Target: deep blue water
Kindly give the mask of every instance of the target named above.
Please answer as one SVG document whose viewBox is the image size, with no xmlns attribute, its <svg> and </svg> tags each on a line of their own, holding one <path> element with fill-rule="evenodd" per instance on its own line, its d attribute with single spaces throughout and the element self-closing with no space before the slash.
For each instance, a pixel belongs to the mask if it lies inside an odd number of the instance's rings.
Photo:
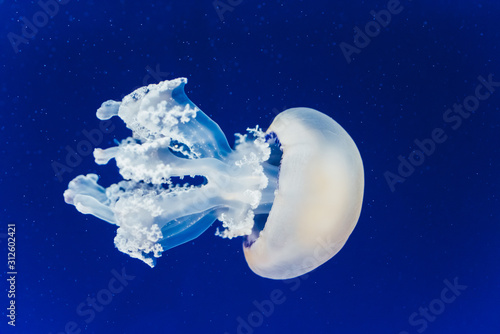
<svg viewBox="0 0 500 334">
<path fill-rule="evenodd" d="M 0 333 L 423 333 L 500 333 L 499 302 L 500 136 L 499 1 L 384 1 L 220 1 L 219 14 L 211 1 L 68 1 L 49 7 L 55 16 L 48 18 L 37 1 L 0 1 L 1 35 L 1 84 L 0 111 L 1 169 L 0 294 Z M 278 111 L 302 105 L 322 111 L 338 121 L 355 140 L 364 161 L 366 189 L 361 217 L 345 247 L 333 259 L 307 275 L 291 281 L 274 281 L 259 277 L 249 269 L 242 254 L 241 239 L 228 240 L 213 236 L 218 222 L 199 238 L 165 253 L 154 270 L 118 251 L 113 243 L 116 227 L 80 213 L 62 199 L 69 180 L 80 174 L 97 173 L 106 186 L 119 180 L 115 164 L 97 166 L 91 156 L 85 156 L 69 171 L 56 176 L 54 162 L 66 164 L 67 147 L 74 149 L 85 138 L 81 131 L 100 128 L 94 111 L 107 99 L 119 99 L 141 85 L 183 76 L 188 77 L 187 96 L 220 125 L 233 145 L 233 134 L 258 124 L 266 129 Z M 8 325 L 7 251 L 7 224 L 16 224 L 16 327 Z M 113 118 L 114 131 L 105 135 L 99 147 L 108 147 L 131 134 L 122 121 Z M 391 18 L 378 17 L 386 26 L 377 31 L 370 12 L 392 10 Z M 125 272 L 127 276 L 113 295 L 106 294 L 112 278 Z M 368 40 L 362 36 L 354 41 L 355 26 L 373 36 Z M 106 301 L 91 308 L 86 300 L 97 296 Z M 457 112 L 446 110 L 465 101 L 467 109 Z M 417 141 L 427 143 L 419 161 Z M 341 49 L 348 44 L 352 54 L 345 56 Z M 418 167 L 407 165 L 410 157 Z M 35 30 L 23 26 L 36 23 Z"/>
</svg>

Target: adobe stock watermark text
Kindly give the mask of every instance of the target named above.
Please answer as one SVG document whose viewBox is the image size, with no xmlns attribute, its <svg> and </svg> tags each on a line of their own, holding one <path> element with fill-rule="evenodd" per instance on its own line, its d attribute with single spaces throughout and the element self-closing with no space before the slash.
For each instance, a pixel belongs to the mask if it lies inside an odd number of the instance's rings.
<svg viewBox="0 0 500 334">
<path fill-rule="evenodd" d="M 400 155 L 398 157 L 399 164 L 397 168 L 394 172 L 389 170 L 384 173 L 384 177 L 391 191 L 394 192 L 398 183 L 403 183 L 415 172 L 418 167 L 423 165 L 427 158 L 435 153 L 439 144 L 446 142 L 448 138 L 446 131 L 442 127 L 437 127 L 432 130 L 427 138 L 414 140 L 415 148 L 407 157 Z M 473 93 L 464 98 L 461 104 L 457 103 L 453 104 L 452 108 L 445 110 L 442 116 L 444 123 L 449 125 L 453 131 L 458 130 L 467 118 L 478 109 L 482 101 L 488 100 L 500 85 L 500 81 L 497 82 L 493 80 L 494 74 L 489 74 L 486 78 L 482 76 L 477 77 L 478 83 Z"/>
</svg>

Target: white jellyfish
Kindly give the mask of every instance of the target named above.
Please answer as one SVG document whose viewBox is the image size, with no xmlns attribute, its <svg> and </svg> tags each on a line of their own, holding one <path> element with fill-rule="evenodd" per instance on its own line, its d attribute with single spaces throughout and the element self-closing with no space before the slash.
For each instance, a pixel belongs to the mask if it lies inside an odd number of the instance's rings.
<svg viewBox="0 0 500 334">
<path fill-rule="evenodd" d="M 364 175 L 362 161 L 357 147 L 346 131 L 331 118 L 315 110 L 307 108 L 292 108 L 279 114 L 265 133 L 257 126 L 244 135 L 238 134 L 233 150 L 219 126 L 190 101 L 184 93 L 185 77 L 139 88 L 125 97 L 121 102 L 107 101 L 97 110 L 97 117 L 103 120 L 118 115 L 134 135 L 122 141 L 117 147 L 94 150 L 95 163 L 105 164 L 113 157 L 124 180 L 105 189 L 97 184 L 98 176 L 94 174 L 81 175 L 72 180 L 64 194 L 64 200 L 83 214 L 91 214 L 118 227 L 114 243 L 119 250 L 143 261 L 152 267 L 162 252 L 196 238 L 218 220 L 222 222 L 222 230 L 217 229 L 216 235 L 227 238 L 244 236 L 243 248 L 246 260 L 252 271 L 261 276 L 273 279 L 288 279 L 307 273 L 330 259 L 343 247 L 358 221 L 361 209 L 364 187 Z"/>
</svg>

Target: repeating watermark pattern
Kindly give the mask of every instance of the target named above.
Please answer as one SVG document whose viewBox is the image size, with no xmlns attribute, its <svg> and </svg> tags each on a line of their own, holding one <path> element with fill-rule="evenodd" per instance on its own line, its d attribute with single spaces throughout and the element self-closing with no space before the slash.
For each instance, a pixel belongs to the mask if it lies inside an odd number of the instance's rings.
<svg viewBox="0 0 500 334">
<path fill-rule="evenodd" d="M 255 332 L 253 331 L 264 324 L 266 318 L 268 318 L 274 314 L 276 307 L 282 304 L 286 301 L 286 293 L 281 289 L 273 289 L 270 293 L 268 298 L 261 301 L 254 300 L 252 303 L 255 309 L 249 313 L 245 318 L 238 316 L 236 319 L 237 324 L 236 333 L 241 334 L 251 334 Z M 287 291 L 296 291 L 301 285 L 302 281 L 307 279 L 310 275 L 306 274 L 296 278 L 283 281 L 288 287 Z M 230 334 L 229 332 L 225 332 L 225 334 Z"/>
<path fill-rule="evenodd" d="M 236 7 L 240 5 L 243 1 L 244 0 L 214 0 L 212 4 L 221 22 L 224 22 L 225 20 L 224 14 L 229 11 L 229 12 L 233 12 L 235 8 Z"/>
<path fill-rule="evenodd" d="M 53 161 L 51 165 L 56 176 L 61 183 L 65 179 L 63 178 L 64 174 L 73 172 L 74 168 L 78 167 L 82 162 L 84 157 L 89 156 L 94 150 L 97 147 L 103 142 L 104 134 L 108 134 L 114 131 L 115 127 L 110 120 L 100 121 L 99 127 L 91 130 L 83 129 L 82 133 L 85 138 L 80 140 L 75 147 L 68 145 L 65 146 L 66 154 L 64 163 L 57 161 Z"/>
<path fill-rule="evenodd" d="M 130 281 L 134 280 L 136 276 L 132 276 L 126 273 L 125 268 L 122 268 L 120 272 L 115 269 L 111 270 L 112 277 L 108 282 L 107 286 L 91 296 L 88 296 L 85 300 L 78 304 L 75 311 L 77 316 L 81 318 L 80 322 L 83 322 L 87 325 L 94 321 L 96 317 L 96 312 L 102 312 L 106 306 L 110 304 L 117 295 L 124 291 L 125 287 L 129 285 Z M 76 321 L 71 320 L 66 323 L 63 331 L 58 332 L 55 334 L 78 334 L 82 332 L 80 324 Z"/>
<path fill-rule="evenodd" d="M 132 91 L 133 91 L 144 86 L 146 86 L 150 84 L 150 79 L 153 79 L 153 83 L 158 83 L 166 79 L 167 79 L 170 74 L 170 72 L 162 72 L 160 68 L 160 64 L 157 64 L 155 68 L 156 69 L 151 68 L 149 65 L 145 68 L 148 74 L 146 74 L 143 78 L 142 82 L 142 86 L 137 86 L 132 89 Z M 124 96 L 126 95 L 122 95 L 122 99 Z"/>
<path fill-rule="evenodd" d="M 254 309 L 245 317 L 239 316 L 235 319 L 237 323 L 236 328 L 236 334 L 252 334 L 258 328 L 264 324 L 265 320 L 273 315 L 278 306 L 282 304 L 287 300 L 286 291 L 292 292 L 298 290 L 302 284 L 302 281 L 308 280 L 309 274 L 304 274 L 304 275 L 283 281 L 286 286 L 287 284 L 287 289 L 275 289 L 271 291 L 268 298 L 261 301 L 254 300 L 252 303 Z M 309 256 L 303 259 L 302 263 L 302 267 L 311 267 L 312 264 L 317 265 L 320 263 L 324 263 L 330 259 L 331 255 L 338 250 L 338 242 L 332 241 L 330 236 L 325 238 L 318 238 L 317 243 L 312 256 Z M 228 331 L 223 334 L 230 334 Z"/>
<path fill-rule="evenodd" d="M 368 47 L 372 40 L 380 34 L 382 28 L 386 28 L 391 23 L 393 16 L 401 13 L 404 9 L 399 0 L 388 0 L 386 8 L 377 12 L 374 10 L 370 10 L 370 14 L 374 19 L 366 23 L 363 30 L 357 26 L 354 27 L 353 45 L 346 42 L 341 42 L 339 46 L 348 64 L 349 64 L 353 61 L 352 54 L 360 54 L 362 50 Z M 413 0 L 408 0 L 406 1 L 410 2 Z"/>
<path fill-rule="evenodd" d="M 443 314 L 446 309 L 446 306 L 452 303 L 467 289 L 467 285 L 460 285 L 458 282 L 458 277 L 454 277 L 453 283 L 446 279 L 443 282 L 445 286 L 441 291 L 439 298 L 434 299 L 425 307 L 419 307 L 418 312 L 414 312 L 409 316 L 408 321 L 409 325 L 416 328 L 415 329 L 417 333 L 423 333 L 428 328 L 429 324 L 435 321 L 439 315 Z M 398 334 L 411 334 L 407 331 L 402 331 Z"/>
<path fill-rule="evenodd" d="M 273 112 L 275 116 L 279 115 L 282 112 L 288 109 L 290 109 L 285 106 L 283 108 L 279 109 L 275 108 L 275 106 L 272 110 L 272 114 Z"/>
<path fill-rule="evenodd" d="M 78 167 L 83 161 L 83 159 L 93 153 L 94 149 L 98 147 L 102 144 L 104 138 L 104 134 L 111 134 L 115 129 L 115 125 L 113 125 L 111 120 L 104 120 L 106 121 L 101 121 L 98 127 L 90 130 L 84 129 L 83 128 L 82 133 L 85 138 L 81 139 L 75 146 L 66 145 L 65 149 L 66 153 L 64 163 L 60 161 L 53 161 L 51 164 L 53 170 L 59 182 L 64 182 L 64 174 L 73 172 L 74 168 Z M 170 72 L 162 72 L 158 63 L 154 69 L 149 66 L 149 65 L 145 68 L 147 72 L 142 81 L 143 86 L 149 85 L 151 78 L 157 83 L 168 78 Z M 133 89 L 136 89 L 141 87 L 137 87 Z"/>
<path fill-rule="evenodd" d="M 29 44 L 29 40 L 33 40 L 36 36 L 41 28 L 45 27 L 50 21 L 53 18 L 60 12 L 60 5 L 67 5 L 71 0 L 40 0 L 36 3 L 42 9 L 38 11 L 32 16 L 31 20 L 24 16 L 20 17 L 21 25 L 22 23 L 20 34 L 17 34 L 13 32 L 8 32 L 7 37 L 13 50 L 16 54 L 22 50 L 19 49 L 22 44 L 26 45 Z"/>
<path fill-rule="evenodd" d="M 429 137 L 422 140 L 417 139 L 413 140 L 416 147 L 406 158 L 400 154 L 398 157 L 399 164 L 396 173 L 389 171 L 384 172 L 384 177 L 391 191 L 394 192 L 398 183 L 403 183 L 415 172 L 417 167 L 423 165 L 427 158 L 436 152 L 437 146 L 445 142 L 449 138 L 445 130 L 440 127 L 436 127 L 431 132 Z M 462 125 L 464 120 L 468 119 L 480 106 L 480 102 L 488 99 L 495 91 L 497 87 L 500 87 L 500 82 L 493 81 L 493 74 L 488 74 L 487 79 L 482 76 L 477 77 L 479 83 L 476 87 L 474 93 L 464 98 L 462 104 L 455 103 L 452 108 L 446 109 L 442 116 L 444 123 L 450 125 L 452 130 L 457 131 Z"/>
</svg>

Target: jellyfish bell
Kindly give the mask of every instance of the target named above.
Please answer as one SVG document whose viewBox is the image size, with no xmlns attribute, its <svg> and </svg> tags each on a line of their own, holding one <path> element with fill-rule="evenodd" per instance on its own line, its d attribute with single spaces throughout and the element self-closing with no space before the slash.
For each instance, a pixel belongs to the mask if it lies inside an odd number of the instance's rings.
<svg viewBox="0 0 500 334">
<path fill-rule="evenodd" d="M 265 226 L 256 239 L 244 244 L 244 252 L 247 263 L 254 272 L 261 276 L 276 279 L 286 279 L 304 274 L 316 268 L 334 256 L 343 246 L 356 225 L 360 214 L 364 187 L 364 175 L 361 157 L 354 142 L 344 129 L 331 118 L 315 110 L 307 108 L 293 108 L 280 113 L 274 120 L 267 132 L 276 134 L 283 152 L 277 188 L 274 201 Z"/>
<path fill-rule="evenodd" d="M 258 275 L 274 279 L 292 278 L 310 271 L 327 261 L 342 248 L 355 226 L 360 214 L 364 184 L 362 161 L 355 144 L 345 130 L 331 118 L 313 109 L 295 108 L 279 113 L 265 134 L 259 127 L 248 129 L 246 134 L 237 134 L 233 150 L 219 126 L 188 99 L 184 92 L 185 77 L 139 88 L 119 101 L 106 101 L 97 112 L 98 119 L 108 119 L 114 116 L 122 118 L 128 128 L 132 130 L 132 137 L 123 140 L 118 146 L 94 151 L 95 163 L 106 164 L 114 158 L 123 180 L 106 188 L 99 185 L 96 174 L 81 175 L 72 180 L 64 194 L 65 201 L 83 214 L 91 214 L 118 227 L 114 243 L 119 250 L 153 267 L 162 252 L 192 240 L 205 231 L 217 220 L 222 221 L 222 230 L 217 229 L 216 234 L 225 238 L 244 237 L 243 249 L 248 266 Z M 205 182 L 198 184 L 189 181 L 201 176 Z"/>
</svg>

